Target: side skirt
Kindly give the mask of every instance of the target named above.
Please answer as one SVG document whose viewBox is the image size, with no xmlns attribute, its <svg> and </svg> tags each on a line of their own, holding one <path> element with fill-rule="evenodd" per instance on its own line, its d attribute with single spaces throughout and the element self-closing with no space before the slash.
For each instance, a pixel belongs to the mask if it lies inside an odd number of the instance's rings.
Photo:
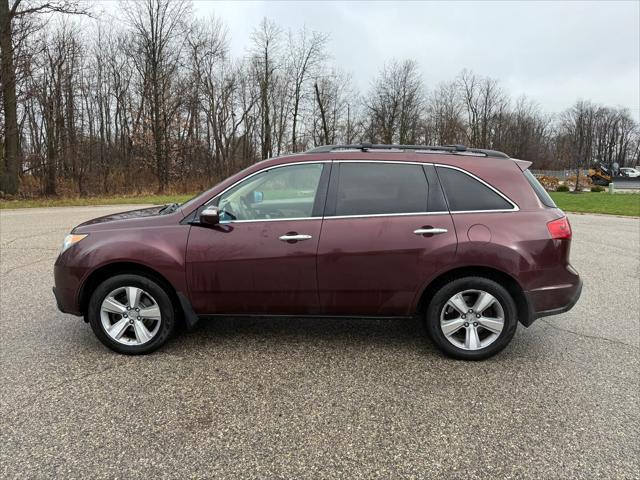
<svg viewBox="0 0 640 480">
<path fill-rule="evenodd" d="M 337 315 L 305 314 L 294 315 L 288 314 L 221 314 L 208 314 L 198 315 L 198 318 L 202 319 L 229 318 L 266 318 L 289 319 L 359 319 L 380 320 L 417 319 L 419 316 L 404 315 L 400 316 L 355 315 Z"/>
</svg>

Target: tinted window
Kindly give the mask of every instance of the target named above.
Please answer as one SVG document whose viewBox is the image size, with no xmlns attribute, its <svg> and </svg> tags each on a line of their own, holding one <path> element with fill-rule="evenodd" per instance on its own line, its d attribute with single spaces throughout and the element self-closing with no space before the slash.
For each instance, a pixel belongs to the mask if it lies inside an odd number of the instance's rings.
<svg viewBox="0 0 640 480">
<path fill-rule="evenodd" d="M 408 164 L 366 163 L 341 163 L 338 183 L 336 205 L 336 215 L 360 215 L 423 212 L 427 211 L 428 187 L 424 171 L 420 165 Z"/>
<path fill-rule="evenodd" d="M 241 182 L 226 192 L 219 198 L 218 205 L 222 212 L 221 219 L 225 221 L 236 220 L 253 220 L 283 218 L 304 218 L 312 216 L 314 202 L 324 164 L 302 164 L 283 167 L 273 168 L 257 174 Z"/>
<path fill-rule="evenodd" d="M 446 212 L 448 209 L 444 195 L 436 173 L 435 166 L 431 165 L 424 165 L 423 168 L 427 177 L 429 188 L 429 193 L 428 206 L 429 212 Z"/>
<path fill-rule="evenodd" d="M 532 187 L 536 194 L 540 200 L 545 206 L 553 208 L 557 208 L 555 203 L 553 200 L 538 180 L 529 170 L 525 170 L 524 175 Z"/>
<path fill-rule="evenodd" d="M 449 205 L 450 211 L 465 211 L 513 209 L 512 205 L 490 188 L 472 177 L 461 171 L 449 168 L 438 167 L 437 172 L 444 189 Z"/>
</svg>

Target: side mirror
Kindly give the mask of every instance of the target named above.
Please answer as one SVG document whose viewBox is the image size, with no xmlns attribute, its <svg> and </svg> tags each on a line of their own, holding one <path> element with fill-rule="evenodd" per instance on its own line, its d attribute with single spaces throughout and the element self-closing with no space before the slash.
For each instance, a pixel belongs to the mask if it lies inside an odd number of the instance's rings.
<svg viewBox="0 0 640 480">
<path fill-rule="evenodd" d="M 253 194 L 253 203 L 261 203 L 263 200 L 263 196 L 264 198 L 263 192 L 259 191 L 254 191 Z"/>
<path fill-rule="evenodd" d="M 199 216 L 200 223 L 207 225 L 215 225 L 219 224 L 220 220 L 220 211 L 217 207 L 213 206 L 209 206 L 202 211 Z"/>
</svg>

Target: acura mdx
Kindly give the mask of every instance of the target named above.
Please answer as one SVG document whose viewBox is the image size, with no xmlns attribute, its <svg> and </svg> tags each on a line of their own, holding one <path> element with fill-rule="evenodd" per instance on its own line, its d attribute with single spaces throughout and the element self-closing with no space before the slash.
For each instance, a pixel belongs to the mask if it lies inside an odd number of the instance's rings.
<svg viewBox="0 0 640 480">
<path fill-rule="evenodd" d="M 66 238 L 55 265 L 55 295 L 60 311 L 84 317 L 102 343 L 121 354 L 148 354 L 165 343 L 181 320 L 190 328 L 202 317 L 268 315 L 333 317 L 423 317 L 429 338 L 445 353 L 456 358 L 474 360 L 486 358 L 503 349 L 512 340 L 518 323 L 528 328 L 536 318 L 568 311 L 580 297 L 582 282 L 569 261 L 572 231 L 568 220 L 528 169 L 531 162 L 513 159 L 500 152 L 455 146 L 439 147 L 361 144 L 319 147 L 304 153 L 270 159 L 255 164 L 183 204 L 149 208 L 94 219 L 77 226 Z"/>
</svg>

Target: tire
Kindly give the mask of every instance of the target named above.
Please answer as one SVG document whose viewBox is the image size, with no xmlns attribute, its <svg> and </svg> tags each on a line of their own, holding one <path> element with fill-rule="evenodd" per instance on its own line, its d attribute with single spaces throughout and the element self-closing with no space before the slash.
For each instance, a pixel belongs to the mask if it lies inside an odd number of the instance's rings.
<svg viewBox="0 0 640 480">
<path fill-rule="evenodd" d="M 168 292 L 155 281 L 144 276 L 132 274 L 121 274 L 110 278 L 101 283 L 92 294 L 88 306 L 87 316 L 92 329 L 99 340 L 106 346 L 116 352 L 129 355 L 137 355 L 151 353 L 163 345 L 173 333 L 175 326 L 175 312 Z M 132 307 L 128 311 L 125 307 Z"/>
<path fill-rule="evenodd" d="M 441 351 L 450 357 L 466 360 L 481 360 L 491 357 L 506 347 L 514 336 L 518 322 L 516 305 L 512 296 L 503 286 L 492 280 L 481 277 L 463 277 L 454 280 L 441 287 L 432 297 L 425 316 L 425 325 L 429 336 Z M 465 314 L 461 313 L 464 308 Z"/>
</svg>

